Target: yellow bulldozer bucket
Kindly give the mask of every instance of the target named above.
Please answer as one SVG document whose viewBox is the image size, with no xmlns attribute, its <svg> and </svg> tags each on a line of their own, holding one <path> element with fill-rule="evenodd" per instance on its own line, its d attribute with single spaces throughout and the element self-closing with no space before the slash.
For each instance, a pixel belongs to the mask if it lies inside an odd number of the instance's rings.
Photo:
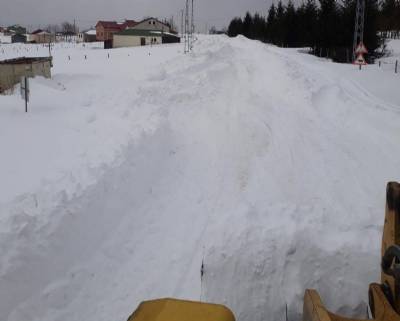
<svg viewBox="0 0 400 321">
<path fill-rule="evenodd" d="M 382 259 L 381 266 L 382 270 L 381 279 L 381 284 L 373 283 L 369 285 L 369 304 L 373 320 L 382 321 L 400 321 L 400 221 L 400 184 L 396 182 L 391 182 L 387 184 L 385 217 L 382 241 Z M 306 290 L 304 295 L 303 316 L 303 321 L 361 321 L 356 319 L 352 319 L 337 315 L 329 311 L 324 305 L 317 291 L 315 290 Z"/>
<path fill-rule="evenodd" d="M 384 227 L 382 241 L 381 284 L 373 283 L 369 285 L 369 304 L 373 320 L 380 321 L 400 321 L 400 183 L 392 182 L 387 185 L 387 194 Z M 127 321 L 235 321 L 233 313 L 227 308 L 221 305 L 171 299 L 160 299 L 158 300 L 142 302 L 137 309 Z M 306 290 L 304 296 L 303 317 L 303 321 L 362 321 L 355 319 L 347 318 L 330 312 L 324 305 L 317 291 L 315 290 Z"/>
<path fill-rule="evenodd" d="M 167 298 L 165 299 L 161 299 L 142 302 L 134 313 L 129 317 L 128 321 L 235 321 L 234 315 L 229 309 L 222 305 L 204 303 L 172 299 Z"/>
</svg>

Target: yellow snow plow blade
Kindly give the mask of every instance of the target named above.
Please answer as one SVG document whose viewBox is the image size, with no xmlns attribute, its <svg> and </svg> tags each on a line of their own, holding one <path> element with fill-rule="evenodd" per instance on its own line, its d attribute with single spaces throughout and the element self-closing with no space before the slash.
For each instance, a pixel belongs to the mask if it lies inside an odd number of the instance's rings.
<svg viewBox="0 0 400 321">
<path fill-rule="evenodd" d="M 227 308 L 221 305 L 171 299 L 160 299 L 158 300 L 148 301 L 142 302 L 134 313 L 129 317 L 128 321 L 235 321 L 233 313 Z"/>
<path fill-rule="evenodd" d="M 382 321 L 400 321 L 400 184 L 396 182 L 391 182 L 387 184 L 386 197 L 386 203 L 385 216 L 382 240 L 381 284 L 373 283 L 369 285 L 369 305 L 373 320 Z M 303 316 L 303 321 L 360 321 L 360 320 L 343 317 L 332 313 L 325 308 L 319 295 L 316 290 L 306 290 L 304 295 Z"/>
<path fill-rule="evenodd" d="M 303 321 L 362 321 L 364 320 L 348 318 L 334 314 L 325 308 L 317 291 L 313 290 L 306 290 L 304 298 L 303 317 Z M 370 304 L 372 299 L 375 305 L 374 312 L 374 317 L 372 320 L 381 321 L 400 321 L 400 317 L 392 307 L 382 290 L 380 284 L 370 284 Z M 364 321 L 372 321 L 369 318 Z"/>
</svg>

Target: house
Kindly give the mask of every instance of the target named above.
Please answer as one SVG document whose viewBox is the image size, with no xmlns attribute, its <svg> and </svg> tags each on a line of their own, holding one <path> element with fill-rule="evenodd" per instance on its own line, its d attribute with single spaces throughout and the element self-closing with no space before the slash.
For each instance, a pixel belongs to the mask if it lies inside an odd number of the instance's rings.
<svg viewBox="0 0 400 321">
<path fill-rule="evenodd" d="M 23 27 L 19 25 L 12 25 L 14 26 L 10 26 L 6 29 L 12 34 L 26 34 L 27 32 L 26 28 Z"/>
<path fill-rule="evenodd" d="M 63 31 L 65 32 L 60 32 L 56 33 L 56 34 L 55 38 L 56 42 L 77 42 L 78 38 L 78 36 L 74 33 L 76 32 L 70 31 Z"/>
<path fill-rule="evenodd" d="M 138 23 L 137 23 L 132 27 L 128 27 L 128 29 L 130 28 L 140 30 L 146 30 L 161 31 L 170 33 L 172 31 L 169 25 L 158 20 L 159 19 L 154 18 L 150 17 L 152 18 L 147 18 Z"/>
<path fill-rule="evenodd" d="M 155 30 L 146 30 L 134 29 L 130 28 L 114 34 L 113 39 L 113 48 L 129 47 L 151 45 L 156 44 L 180 42 L 180 37 L 174 34 L 166 32 Z"/>
<path fill-rule="evenodd" d="M 120 23 L 115 21 L 99 21 L 96 25 L 96 37 L 97 41 L 112 41 L 113 37 L 113 34 L 124 30 L 127 28 L 131 28 L 135 26 L 137 22 L 133 20 L 124 20 L 126 21 Z"/>
<path fill-rule="evenodd" d="M 78 33 L 77 38 L 77 42 L 95 42 L 97 41 L 96 32 L 97 34 L 96 30 L 92 29 L 93 30 L 89 30 Z"/>
<path fill-rule="evenodd" d="M 36 43 L 46 43 L 55 42 L 55 35 L 43 30 L 39 29 L 31 33 L 29 37 L 29 42 Z"/>
<path fill-rule="evenodd" d="M 38 29 L 34 31 L 29 34 L 28 33 L 27 40 L 30 43 L 36 43 L 37 35 L 38 34 L 44 31 L 42 29 Z"/>
<path fill-rule="evenodd" d="M 11 36 L 11 42 L 14 43 L 26 43 L 27 41 L 27 36 L 22 34 L 15 34 Z"/>
<path fill-rule="evenodd" d="M 126 29 L 120 32 L 114 34 L 113 39 L 113 48 L 115 48 L 141 46 L 153 44 L 162 44 L 162 39 L 161 34 L 153 34 L 151 30 Z"/>
</svg>

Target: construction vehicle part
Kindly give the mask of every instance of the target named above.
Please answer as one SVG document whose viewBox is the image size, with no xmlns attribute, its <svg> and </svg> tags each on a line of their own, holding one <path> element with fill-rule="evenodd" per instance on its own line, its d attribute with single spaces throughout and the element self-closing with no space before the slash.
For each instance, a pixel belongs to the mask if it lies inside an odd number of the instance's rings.
<svg viewBox="0 0 400 321">
<path fill-rule="evenodd" d="M 129 317 L 128 321 L 235 321 L 234 315 L 229 309 L 222 305 L 212 304 L 197 302 L 172 299 L 161 299 L 142 302 L 134 313 Z"/>
<path fill-rule="evenodd" d="M 369 291 L 369 304 L 373 319 L 379 321 L 400 321 L 400 218 L 400 183 L 392 182 L 387 184 L 385 217 L 382 241 L 381 284 L 374 283 L 370 284 Z M 303 310 L 303 321 L 361 321 L 357 319 L 348 318 L 337 315 L 325 308 L 317 291 L 309 289 L 305 291 Z"/>
</svg>

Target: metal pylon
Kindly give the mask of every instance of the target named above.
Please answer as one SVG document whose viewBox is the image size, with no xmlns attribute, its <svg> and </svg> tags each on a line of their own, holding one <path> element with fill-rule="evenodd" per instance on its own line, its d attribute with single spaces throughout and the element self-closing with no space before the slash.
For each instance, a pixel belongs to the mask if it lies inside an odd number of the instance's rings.
<svg viewBox="0 0 400 321">
<path fill-rule="evenodd" d="M 185 53 L 188 53 L 190 50 L 190 38 L 189 13 L 189 0 L 186 0 L 185 13 L 185 49 Z"/>
<path fill-rule="evenodd" d="M 354 33 L 353 50 L 353 62 L 356 58 L 355 51 L 359 43 L 363 42 L 364 28 L 365 7 L 365 0 L 357 0 L 356 10 L 355 27 Z"/>
<path fill-rule="evenodd" d="M 191 22 L 190 31 L 191 37 L 190 35 L 191 41 L 190 47 L 191 51 L 193 47 L 194 27 L 194 0 L 192 0 L 191 3 Z"/>
</svg>

